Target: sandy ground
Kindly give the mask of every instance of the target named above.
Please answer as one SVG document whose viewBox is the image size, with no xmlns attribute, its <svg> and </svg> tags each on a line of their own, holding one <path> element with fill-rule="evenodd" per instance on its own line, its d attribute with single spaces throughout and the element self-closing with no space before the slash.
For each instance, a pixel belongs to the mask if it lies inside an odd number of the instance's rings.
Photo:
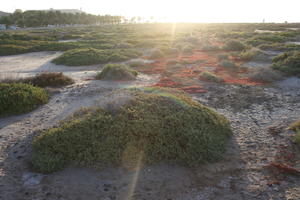
<svg viewBox="0 0 300 200">
<path fill-rule="evenodd" d="M 46 72 L 62 72 L 67 75 L 78 81 L 82 79 L 90 78 L 94 76 L 97 71 L 101 70 L 102 66 L 100 65 L 89 66 L 71 67 L 60 65 L 56 65 L 50 62 L 54 59 L 63 53 L 57 52 L 35 52 L 33 53 L 28 53 L 19 55 L 5 56 L 0 56 L 0 78 L 10 77 L 15 78 L 19 78 L 24 77 L 31 76 L 37 73 Z"/>
<path fill-rule="evenodd" d="M 285 130 L 288 124 L 300 117 L 300 79 L 294 77 L 286 79 L 269 86 L 243 86 L 207 84 L 206 88 L 209 92 L 193 95 L 194 99 L 215 109 L 226 116 L 231 122 L 234 133 L 225 156 L 221 162 L 204 165 L 192 169 L 169 163 L 160 163 L 149 166 L 138 166 L 136 170 L 131 170 L 115 167 L 98 170 L 84 168 L 70 167 L 62 171 L 48 175 L 38 174 L 31 171 L 27 161 L 30 155 L 31 149 L 30 145 L 32 138 L 42 130 L 56 125 L 61 120 L 80 108 L 107 101 L 106 95 L 116 89 L 133 86 L 152 85 L 157 82 L 159 77 L 153 76 L 140 75 L 136 81 L 130 82 L 116 82 L 92 80 L 85 80 L 102 67 L 100 66 L 78 67 L 53 66 L 49 61 L 61 53 L 33 53 L 15 56 L 0 57 L 0 73 L 36 73 L 42 70 L 53 71 L 62 71 L 76 79 L 76 83 L 70 86 L 52 91 L 53 94 L 49 103 L 28 114 L 0 119 L 0 199 L 9 200 L 39 199 L 56 200 L 83 199 L 98 200 L 141 199 L 204 200 L 211 199 L 222 200 L 259 199 L 263 200 L 300 199 L 300 179 L 296 176 L 281 174 L 276 176 L 266 168 L 271 162 L 276 161 L 278 155 L 282 154 L 282 147 L 289 149 L 292 145 L 292 132 Z M 277 127 L 280 131 L 276 134 L 270 134 L 269 126 Z M 276 184 L 269 184 L 277 180 Z"/>
</svg>

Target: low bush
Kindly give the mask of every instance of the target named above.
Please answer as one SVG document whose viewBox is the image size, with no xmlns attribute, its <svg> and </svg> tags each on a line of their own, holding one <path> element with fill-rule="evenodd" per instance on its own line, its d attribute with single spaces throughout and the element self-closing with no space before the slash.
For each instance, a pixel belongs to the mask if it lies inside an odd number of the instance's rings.
<svg viewBox="0 0 300 200">
<path fill-rule="evenodd" d="M 277 56 L 274 58 L 273 59 L 273 66 L 271 66 L 275 69 L 283 72 L 290 75 L 300 76 L 300 51 L 293 51 L 289 52 L 286 52 Z"/>
<path fill-rule="evenodd" d="M 162 58 L 166 55 L 159 49 L 153 49 L 150 53 L 149 58 L 151 59 L 155 59 Z"/>
<path fill-rule="evenodd" d="M 228 68 L 236 68 L 237 66 L 234 62 L 227 60 L 222 60 L 220 63 L 221 66 Z"/>
<path fill-rule="evenodd" d="M 246 47 L 243 43 L 236 40 L 229 40 L 231 41 L 227 41 L 223 47 L 224 50 L 237 51 L 241 51 L 246 49 Z"/>
<path fill-rule="evenodd" d="M 190 166 L 194 166 L 204 163 L 216 161 L 222 158 L 223 153 L 225 152 L 228 140 L 231 134 L 230 126 L 228 120 L 211 109 L 200 104 L 182 92 L 170 89 L 156 88 L 142 88 L 137 89 L 123 90 L 112 93 L 109 101 L 112 105 L 99 108 L 92 108 L 79 113 L 62 123 L 59 127 L 50 129 L 45 131 L 33 140 L 33 154 L 31 162 L 33 167 L 38 171 L 44 173 L 50 173 L 62 169 L 71 163 L 91 167 L 110 165 L 136 166 L 137 162 L 146 163 L 155 163 L 161 161 L 176 161 L 179 163 Z M 117 95 L 117 101 L 112 97 Z"/>
<path fill-rule="evenodd" d="M 272 59 L 267 55 L 267 54 L 260 50 L 255 48 L 245 51 L 241 52 L 238 57 L 242 60 L 247 61 L 251 61 L 249 60 L 256 61 L 267 61 Z"/>
<path fill-rule="evenodd" d="M 191 45 L 186 45 L 182 47 L 182 52 L 185 54 L 189 54 L 193 53 L 193 51 L 194 47 Z"/>
<path fill-rule="evenodd" d="M 18 114 L 27 112 L 31 111 L 39 106 L 39 105 L 47 103 L 49 98 L 48 94 L 44 89 L 32 86 L 33 85 L 18 83 L 8 84 L 4 83 L 0 83 L 0 116 L 5 116 L 13 114 Z"/>
<path fill-rule="evenodd" d="M 104 66 L 103 70 L 96 75 L 97 80 L 98 79 L 109 80 L 134 80 L 138 74 L 138 72 L 129 68 L 127 65 L 121 64 L 108 64 Z"/>
<path fill-rule="evenodd" d="M 26 78 L 21 81 L 24 83 L 31 84 L 35 86 L 42 87 L 57 87 L 69 85 L 74 83 L 74 80 L 67 76 L 63 75 L 63 73 L 55 72 L 46 72 L 35 75 L 36 76 Z"/>
<path fill-rule="evenodd" d="M 217 83 L 225 81 L 220 77 L 218 76 L 217 75 L 207 71 L 205 71 L 201 73 L 200 76 L 202 78 L 208 81 L 217 82 Z"/>
<path fill-rule="evenodd" d="M 139 60 L 135 61 L 131 61 L 126 64 L 130 66 L 130 67 L 135 68 L 142 67 L 146 65 L 145 62 L 141 61 L 137 61 Z"/>
<path fill-rule="evenodd" d="M 64 54 L 57 58 L 52 61 L 52 62 L 56 64 L 60 64 L 70 66 L 78 66 L 87 65 L 100 64 L 110 62 L 116 62 L 125 61 L 140 56 L 140 53 L 134 50 L 128 50 L 130 49 L 125 50 L 121 49 L 105 50 L 101 50 L 90 48 L 86 48 L 88 49 L 75 49 L 67 51 Z"/>
<path fill-rule="evenodd" d="M 294 140 L 296 144 L 300 147 L 300 120 L 297 121 L 293 123 L 289 126 L 289 129 L 294 130 L 296 133 Z"/>
<path fill-rule="evenodd" d="M 167 61 L 167 65 L 175 65 L 179 63 L 179 61 L 175 59 L 172 59 Z"/>
<path fill-rule="evenodd" d="M 12 55 L 25 53 L 29 51 L 30 50 L 26 47 L 14 45 L 0 45 L 0 56 Z"/>
<path fill-rule="evenodd" d="M 300 130 L 300 120 L 296 121 L 294 123 L 290 124 L 289 129 L 296 131 L 296 130 Z"/>
<path fill-rule="evenodd" d="M 282 73 L 275 71 L 270 68 L 261 68 L 256 70 L 249 75 L 249 78 L 254 81 L 266 83 L 272 83 L 272 82 L 281 80 L 283 77 Z"/>
<path fill-rule="evenodd" d="M 73 42 L 44 42 L 37 45 L 35 45 L 29 49 L 30 52 L 45 51 L 65 51 L 69 50 L 83 47 L 84 46 L 79 43 Z"/>
<path fill-rule="evenodd" d="M 229 57 L 228 54 L 220 54 L 216 57 L 218 57 L 218 60 L 228 60 Z"/>
<path fill-rule="evenodd" d="M 118 44 L 117 43 L 116 47 L 122 49 L 134 48 L 133 47 L 133 45 L 129 43 L 123 42 Z"/>
</svg>

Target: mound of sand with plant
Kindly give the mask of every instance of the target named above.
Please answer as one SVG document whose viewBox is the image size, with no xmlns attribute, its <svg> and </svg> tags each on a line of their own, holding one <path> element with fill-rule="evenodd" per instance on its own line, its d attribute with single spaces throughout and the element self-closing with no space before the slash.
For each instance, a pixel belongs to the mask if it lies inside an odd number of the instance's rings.
<svg viewBox="0 0 300 200">
<path fill-rule="evenodd" d="M 37 171 L 45 173 L 50 173 L 65 168 L 68 164 L 73 163 L 83 166 L 88 166 L 95 167 L 109 165 L 134 166 L 138 163 L 153 163 L 161 161 L 176 161 L 184 165 L 193 166 L 203 163 L 216 161 L 222 158 L 228 140 L 231 133 L 230 125 L 226 118 L 220 115 L 209 108 L 202 105 L 194 101 L 183 92 L 175 90 L 160 88 L 135 88 L 118 91 L 111 94 L 112 99 L 103 103 L 99 102 L 98 106 L 88 109 L 79 111 L 59 126 L 45 131 L 35 138 L 33 145 L 34 153 L 32 159 L 32 164 Z M 113 99 L 118 99 L 117 103 Z"/>
<path fill-rule="evenodd" d="M 27 112 L 31 111 L 39 106 L 39 105 L 47 103 L 49 98 L 48 94 L 44 89 L 32 86 L 33 85 L 17 83 L 12 84 L 0 83 L 0 116 L 4 116 L 14 114 L 18 114 Z"/>
<path fill-rule="evenodd" d="M 103 70 L 96 75 L 97 80 L 98 79 L 105 80 L 135 80 L 138 73 L 137 71 L 133 70 L 128 66 L 123 64 L 107 64 L 103 69 Z"/>
</svg>

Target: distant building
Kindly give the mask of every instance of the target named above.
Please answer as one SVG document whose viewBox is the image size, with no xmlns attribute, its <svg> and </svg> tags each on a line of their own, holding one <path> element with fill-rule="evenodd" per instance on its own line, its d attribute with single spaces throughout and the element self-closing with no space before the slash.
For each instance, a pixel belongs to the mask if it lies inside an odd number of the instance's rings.
<svg viewBox="0 0 300 200">
<path fill-rule="evenodd" d="M 19 29 L 18 28 L 18 27 L 14 25 L 12 25 L 7 28 L 13 30 Z"/>
<path fill-rule="evenodd" d="M 11 14 L 12 13 L 8 13 L 0 11 L 0 17 L 7 16 Z"/>
<path fill-rule="evenodd" d="M 0 24 L 0 30 L 6 30 L 6 25 L 4 24 Z"/>
<path fill-rule="evenodd" d="M 52 12 L 50 11 L 54 12 L 58 11 L 62 13 L 78 14 L 83 13 L 84 13 L 84 12 L 78 9 L 54 9 L 50 8 L 52 9 L 42 10 L 27 10 L 30 11 L 37 11 L 48 12 Z"/>
</svg>

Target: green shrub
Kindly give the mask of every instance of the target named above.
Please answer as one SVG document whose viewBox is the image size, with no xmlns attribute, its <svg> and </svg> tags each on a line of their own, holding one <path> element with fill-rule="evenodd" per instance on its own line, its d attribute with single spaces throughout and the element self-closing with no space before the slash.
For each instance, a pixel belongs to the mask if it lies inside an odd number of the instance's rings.
<svg viewBox="0 0 300 200">
<path fill-rule="evenodd" d="M 185 54 L 189 54 L 193 53 L 193 51 L 194 47 L 191 45 L 185 45 L 184 47 L 183 45 L 182 52 Z"/>
<path fill-rule="evenodd" d="M 300 147 L 300 120 L 297 121 L 293 123 L 289 126 L 289 129 L 294 130 L 296 133 L 294 140 L 296 144 Z"/>
<path fill-rule="evenodd" d="M 127 65 L 121 64 L 108 64 L 106 65 L 105 65 L 102 71 L 96 75 L 97 80 L 98 79 L 111 80 L 134 80 L 138 74 L 138 72 L 129 68 Z"/>
<path fill-rule="evenodd" d="M 57 87 L 69 85 L 74 83 L 74 80 L 69 77 L 66 76 L 59 72 L 45 72 L 36 75 L 32 77 L 26 78 L 22 81 L 24 83 L 31 84 L 35 86 L 42 87 Z"/>
<path fill-rule="evenodd" d="M 153 163 L 161 161 L 175 161 L 190 166 L 194 166 L 204 163 L 220 160 L 227 146 L 227 142 L 231 134 L 230 125 L 226 118 L 206 107 L 192 100 L 190 97 L 179 91 L 160 88 L 146 88 L 144 89 L 133 89 L 120 91 L 111 95 L 117 94 L 117 99 L 109 102 L 118 102 L 112 106 L 108 106 L 109 109 L 95 108 L 86 110 L 75 115 L 56 128 L 52 128 L 43 132 L 40 136 L 36 137 L 33 143 L 33 150 L 32 165 L 38 171 L 44 173 L 50 173 L 62 169 L 71 162 L 83 166 L 116 165 L 135 166 L 139 159 L 144 163 Z"/>
<path fill-rule="evenodd" d="M 16 83 L 12 84 L 0 83 L 0 116 L 4 116 L 12 114 L 18 114 L 27 112 L 31 111 L 39 106 L 39 105 L 44 104 L 48 102 L 48 93 L 43 89 L 27 84 Z"/>
<path fill-rule="evenodd" d="M 131 61 L 127 63 L 130 67 L 135 68 L 141 67 L 145 66 L 145 63 L 142 61 L 137 61 L 139 60 L 135 61 Z"/>
<path fill-rule="evenodd" d="M 224 46 L 223 48 L 224 50 L 237 51 L 241 51 L 247 48 L 246 47 L 242 42 L 241 42 L 234 40 L 229 40 L 231 41 L 227 41 Z"/>
<path fill-rule="evenodd" d="M 154 59 L 163 58 L 165 56 L 163 52 L 159 49 L 153 49 L 150 53 L 149 57 L 150 59 Z"/>
<path fill-rule="evenodd" d="M 78 66 L 87 65 L 100 64 L 110 62 L 118 62 L 127 60 L 138 57 L 140 54 L 139 52 L 132 50 L 112 49 L 114 50 L 101 50 L 90 48 L 86 48 L 88 49 L 75 49 L 67 51 L 64 54 L 57 58 L 52 61 L 53 63 L 57 64 L 61 64 L 69 66 Z"/>
<path fill-rule="evenodd" d="M 179 50 L 177 48 L 165 47 L 161 47 L 160 50 L 164 53 L 162 54 L 169 55 L 178 55 L 179 54 Z"/>
<path fill-rule="evenodd" d="M 275 69 L 283 72 L 290 75 L 300 76 L 300 51 L 293 51 L 289 52 L 286 52 L 277 56 L 274 58 L 273 59 L 273 63 L 272 67 Z"/>
<path fill-rule="evenodd" d="M 175 59 L 172 59 L 167 61 L 167 65 L 175 65 L 179 63 L 179 61 Z"/>
<path fill-rule="evenodd" d="M 289 129 L 296 131 L 296 130 L 300 130 L 300 120 L 297 121 L 293 123 L 289 126 Z"/>
<path fill-rule="evenodd" d="M 118 44 L 117 43 L 116 47 L 121 49 L 125 48 L 123 49 L 133 48 L 133 45 L 129 43 L 123 42 Z"/>
<path fill-rule="evenodd" d="M 220 54 L 217 56 L 219 60 L 228 60 L 229 57 L 228 54 Z"/>
<path fill-rule="evenodd" d="M 20 54 L 28 52 L 28 48 L 26 47 L 14 45 L 0 45 L 0 56 L 11 55 Z"/>
<path fill-rule="evenodd" d="M 272 83 L 272 82 L 281 80 L 283 77 L 282 73 L 279 72 L 274 70 L 271 68 L 261 68 L 257 69 L 249 75 L 249 78 L 254 81 L 268 83 Z"/>
<path fill-rule="evenodd" d="M 207 71 L 205 71 L 201 73 L 200 76 L 202 78 L 206 80 L 219 83 L 219 82 L 223 82 L 224 80 L 220 77 L 215 74 L 212 73 Z"/>
<path fill-rule="evenodd" d="M 254 49 L 252 49 L 245 51 L 241 52 L 238 57 L 242 60 L 247 61 L 253 60 L 254 61 L 265 61 L 270 60 L 269 56 L 265 53 L 258 49 L 252 48 Z"/>
<path fill-rule="evenodd" d="M 83 47 L 84 46 L 80 44 L 75 42 L 44 42 L 34 46 L 31 48 L 30 49 L 31 52 L 44 51 L 65 51 L 69 50 Z"/>
<path fill-rule="evenodd" d="M 236 64 L 228 60 L 224 60 L 220 62 L 220 65 L 227 68 L 235 68 L 238 66 Z"/>
<path fill-rule="evenodd" d="M 300 147 L 300 129 L 296 131 L 296 135 L 294 140 L 296 144 Z"/>
</svg>

